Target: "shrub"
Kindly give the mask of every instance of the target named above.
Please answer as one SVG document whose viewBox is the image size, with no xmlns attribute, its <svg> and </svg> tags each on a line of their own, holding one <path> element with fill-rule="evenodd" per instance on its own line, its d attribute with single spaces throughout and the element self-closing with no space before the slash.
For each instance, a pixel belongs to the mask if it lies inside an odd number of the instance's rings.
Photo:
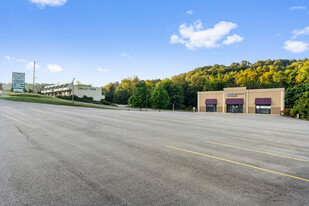
<svg viewBox="0 0 309 206">
<path fill-rule="evenodd" d="M 101 99 L 100 102 L 101 104 L 108 105 L 114 105 L 114 104 L 110 102 L 105 100 L 106 99 Z"/>
<path fill-rule="evenodd" d="M 290 111 L 291 118 L 292 117 L 296 117 L 299 112 L 298 109 L 294 108 L 293 107 Z"/>
<path fill-rule="evenodd" d="M 287 108 L 283 110 L 283 115 L 289 117 L 291 117 L 291 114 L 290 109 Z"/>
<path fill-rule="evenodd" d="M 110 105 L 114 106 L 114 104 L 103 99 L 102 99 L 99 101 L 93 100 L 93 97 L 88 97 L 84 95 L 82 98 L 77 97 L 79 96 L 74 95 L 74 100 L 76 101 L 90 103 L 99 104 Z M 72 96 L 55 96 L 58 98 L 68 100 L 72 100 Z"/>
</svg>

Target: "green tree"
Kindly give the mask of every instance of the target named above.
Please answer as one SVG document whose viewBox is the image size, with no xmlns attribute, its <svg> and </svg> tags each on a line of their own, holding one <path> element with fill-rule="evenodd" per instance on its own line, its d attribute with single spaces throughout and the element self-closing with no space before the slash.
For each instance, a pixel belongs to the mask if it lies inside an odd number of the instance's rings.
<svg viewBox="0 0 309 206">
<path fill-rule="evenodd" d="M 304 92 L 302 96 L 296 101 L 296 105 L 294 106 L 293 110 L 295 110 L 299 113 L 303 115 L 302 116 L 301 118 L 305 119 L 309 119 L 309 91 L 305 92 Z"/>
<path fill-rule="evenodd" d="M 174 104 L 176 108 L 180 106 L 183 102 L 183 89 L 180 83 L 175 83 L 171 80 L 169 79 L 165 79 L 156 84 L 159 86 L 162 86 L 168 93 L 170 99 L 170 103 L 169 108 L 172 108 L 172 104 Z"/>
<path fill-rule="evenodd" d="M 286 108 L 293 108 L 293 107 L 296 103 L 299 98 L 304 94 L 302 93 L 309 92 L 309 83 L 306 84 L 299 85 L 292 87 L 288 88 L 286 91 L 285 100 L 285 104 Z"/>
<path fill-rule="evenodd" d="M 249 89 L 283 87 L 286 89 L 286 105 L 290 110 L 295 105 L 297 100 L 302 96 L 304 92 L 309 91 L 307 84 L 309 84 L 309 59 L 300 60 L 285 60 L 281 59 L 277 60 L 260 60 L 253 64 L 247 61 L 243 61 L 240 63 L 233 63 L 229 66 L 220 65 L 216 64 L 212 66 L 207 66 L 199 67 L 191 71 L 174 76 L 170 79 L 161 80 L 157 79 L 151 80 L 145 80 L 148 92 L 153 91 L 156 85 L 162 85 L 168 93 L 170 100 L 169 108 L 173 102 L 177 108 L 178 104 L 180 108 L 188 108 L 196 106 L 197 102 L 197 92 L 202 91 L 221 90 L 226 87 L 244 86 Z M 120 85 L 115 85 L 105 86 L 103 90 L 107 100 L 112 99 L 118 103 L 127 104 L 130 97 L 139 80 L 136 76 L 132 78 L 127 78 L 122 80 Z"/>
<path fill-rule="evenodd" d="M 168 93 L 162 86 L 158 85 L 159 86 L 156 86 L 152 92 L 151 96 L 151 100 L 153 108 L 158 109 L 163 109 L 167 108 L 167 107 L 170 103 L 170 99 L 168 95 Z"/>
<path fill-rule="evenodd" d="M 147 96 L 148 95 L 147 88 L 146 84 L 143 82 L 137 83 L 133 91 L 131 96 L 128 101 L 133 107 L 139 107 L 141 111 L 141 108 L 146 106 Z"/>
<path fill-rule="evenodd" d="M 116 83 L 110 83 L 103 87 L 102 90 L 102 91 L 105 96 L 105 100 L 107 100 L 107 101 L 115 103 L 116 101 L 116 90 L 119 85 L 119 82 L 114 82 Z"/>
<path fill-rule="evenodd" d="M 122 80 L 120 85 L 117 87 L 116 92 L 116 98 L 115 102 L 121 104 L 128 104 L 128 100 L 132 94 L 134 88 L 137 83 L 139 83 L 140 79 L 139 81 L 138 77 L 134 76 L 133 78 L 126 78 Z"/>
<path fill-rule="evenodd" d="M 301 67 L 298 72 L 298 75 L 296 77 L 296 82 L 299 83 L 304 82 L 309 83 L 309 61 L 305 63 L 301 66 Z"/>
</svg>

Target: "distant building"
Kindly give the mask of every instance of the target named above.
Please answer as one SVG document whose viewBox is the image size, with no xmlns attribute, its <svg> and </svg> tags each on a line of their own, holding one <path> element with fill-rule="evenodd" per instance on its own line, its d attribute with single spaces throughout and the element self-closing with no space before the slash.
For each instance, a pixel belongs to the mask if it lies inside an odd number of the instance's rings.
<svg viewBox="0 0 309 206">
<path fill-rule="evenodd" d="M 245 87 L 235 87 L 233 88 L 226 88 L 222 91 L 206 91 L 198 92 L 198 112 L 210 112 L 233 113 L 261 114 L 279 114 L 284 108 L 285 88 L 261 89 L 248 89 Z"/>
<path fill-rule="evenodd" d="M 63 83 L 65 84 L 60 84 L 50 85 L 43 88 L 42 91 L 43 94 L 49 96 L 71 96 L 72 94 L 72 83 Z M 74 86 L 74 95 L 78 96 L 78 97 L 82 98 L 83 96 L 92 97 L 94 100 L 99 101 L 102 99 L 105 99 L 105 95 L 102 95 L 102 88 L 98 87 L 90 87 L 78 86 Z"/>
</svg>

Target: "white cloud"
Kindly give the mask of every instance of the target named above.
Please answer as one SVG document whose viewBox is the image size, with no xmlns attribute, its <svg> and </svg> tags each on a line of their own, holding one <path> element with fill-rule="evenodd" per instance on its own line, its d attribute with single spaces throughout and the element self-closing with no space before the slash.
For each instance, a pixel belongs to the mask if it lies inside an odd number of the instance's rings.
<svg viewBox="0 0 309 206">
<path fill-rule="evenodd" d="M 172 35 L 170 39 L 170 43 L 173 44 L 179 43 L 184 44 L 187 42 L 181 38 L 180 37 L 176 35 Z"/>
<path fill-rule="evenodd" d="M 301 41 L 297 41 L 289 40 L 287 41 L 285 41 L 284 44 L 285 44 L 283 48 L 288 51 L 292 52 L 293 53 L 300 53 L 305 51 L 309 49 L 309 44 L 305 42 Z"/>
<path fill-rule="evenodd" d="M 34 62 L 28 62 L 25 67 L 27 70 L 33 70 L 34 66 Z M 40 69 L 40 65 L 36 63 L 35 67 L 36 69 Z"/>
<path fill-rule="evenodd" d="M 216 24 L 213 28 L 203 29 L 203 26 L 201 20 L 199 20 L 188 26 L 185 24 L 183 24 L 179 26 L 179 30 L 180 36 L 176 35 L 175 34 L 171 36 L 170 41 L 171 44 L 175 44 L 177 43 L 184 44 L 187 48 L 192 49 L 203 48 L 215 48 L 220 46 L 220 42 L 219 44 L 218 41 L 222 40 L 225 36 L 229 34 L 231 30 L 237 28 L 238 25 L 234 23 L 230 22 L 226 22 L 222 21 Z M 241 38 L 243 37 L 238 36 Z"/>
<path fill-rule="evenodd" d="M 100 72 L 108 72 L 108 70 L 102 68 L 98 68 L 96 69 Z"/>
<path fill-rule="evenodd" d="M 60 66 L 56 64 L 52 65 L 54 64 L 50 64 L 46 65 L 48 66 L 47 70 L 50 72 L 56 73 L 59 72 L 63 71 L 63 68 Z"/>
<path fill-rule="evenodd" d="M 186 10 L 186 14 L 192 15 L 193 13 L 193 11 L 192 10 L 188 10 L 187 12 Z"/>
<path fill-rule="evenodd" d="M 244 38 L 238 35 L 234 34 L 235 35 L 229 36 L 227 37 L 226 40 L 223 41 L 223 44 L 227 45 L 232 44 L 237 42 L 241 42 Z"/>
<path fill-rule="evenodd" d="M 14 57 L 6 56 L 4 57 L 7 61 L 12 62 L 23 63 L 27 63 L 27 60 L 23 58 L 21 59 Z"/>
<path fill-rule="evenodd" d="M 305 29 L 297 30 L 293 30 L 292 34 L 293 33 L 294 34 L 292 38 L 294 38 L 294 39 L 298 37 L 300 35 L 309 35 L 309 26 L 307 27 L 303 28 Z"/>
<path fill-rule="evenodd" d="M 130 57 L 132 56 L 126 53 L 121 53 L 121 56 L 126 57 Z"/>
<path fill-rule="evenodd" d="M 34 66 L 34 62 L 29 62 L 26 66 L 27 71 L 28 70 L 32 70 Z"/>
<path fill-rule="evenodd" d="M 43 8 L 46 6 L 62 6 L 68 1 L 66 0 L 29 0 L 29 2 L 36 4 Z"/>
<path fill-rule="evenodd" d="M 15 60 L 19 63 L 27 63 L 27 60 L 23 58 L 21 59 L 17 59 Z"/>
<path fill-rule="evenodd" d="M 13 57 L 7 56 L 3 57 L 8 61 L 11 62 L 15 60 L 15 58 Z"/>
<path fill-rule="evenodd" d="M 294 7 L 290 7 L 289 10 L 306 10 L 306 7 L 304 6 L 292 6 Z"/>
<path fill-rule="evenodd" d="M 14 63 L 20 63 L 25 64 L 25 69 L 29 70 L 33 70 L 34 64 L 34 62 L 32 61 L 30 62 L 25 59 L 26 58 L 19 58 L 7 56 L 3 57 L 8 61 Z M 36 63 L 36 69 L 40 69 L 40 65 Z"/>
</svg>

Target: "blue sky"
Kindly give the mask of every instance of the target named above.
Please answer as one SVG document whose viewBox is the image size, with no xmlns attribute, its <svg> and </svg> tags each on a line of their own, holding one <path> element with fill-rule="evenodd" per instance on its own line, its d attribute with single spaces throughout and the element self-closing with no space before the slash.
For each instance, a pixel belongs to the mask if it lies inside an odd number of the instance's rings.
<svg viewBox="0 0 309 206">
<path fill-rule="evenodd" d="M 0 82 L 11 82 L 11 72 L 26 72 L 26 82 L 32 82 L 32 65 L 31 61 L 35 60 L 38 66 L 36 82 L 47 83 L 69 82 L 74 77 L 83 83 L 89 83 L 95 86 L 102 86 L 110 82 L 119 81 L 124 78 L 136 75 L 141 79 L 168 78 L 204 65 L 222 64 L 229 65 L 233 62 L 239 62 L 245 60 L 253 61 L 270 59 L 301 59 L 309 57 L 309 4 L 307 0 L 258 0 L 254 1 L 236 0 L 190 0 L 183 1 L 175 0 L 48 0 L 2 0 L 0 10 Z"/>
</svg>

